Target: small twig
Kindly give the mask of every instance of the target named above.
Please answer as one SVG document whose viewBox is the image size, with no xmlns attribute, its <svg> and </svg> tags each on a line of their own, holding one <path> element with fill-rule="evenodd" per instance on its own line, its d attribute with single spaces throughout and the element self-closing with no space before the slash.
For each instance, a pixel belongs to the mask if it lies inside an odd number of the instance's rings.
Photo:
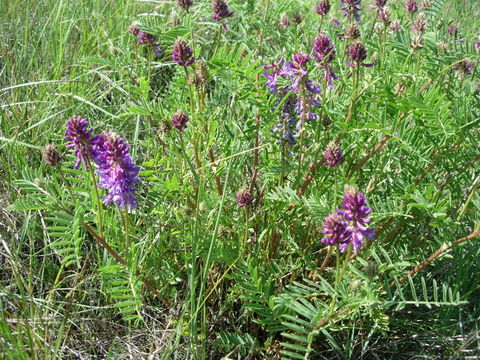
<svg viewBox="0 0 480 360">
<path fill-rule="evenodd" d="M 410 271 L 405 276 L 398 279 L 398 283 L 400 284 L 417 273 L 423 269 L 431 263 L 438 257 L 455 246 L 472 239 L 480 235 L 480 230 L 478 230 L 473 232 L 469 235 L 462 238 L 458 239 L 451 243 L 444 244 L 433 253 L 430 257 Z M 390 287 L 392 288 L 396 286 L 396 282 L 391 282 Z"/>
<path fill-rule="evenodd" d="M 385 134 L 379 143 L 363 158 L 361 160 L 353 170 L 348 176 L 349 178 L 363 167 L 367 161 L 385 145 L 391 137 L 391 135 L 387 135 Z"/>
</svg>

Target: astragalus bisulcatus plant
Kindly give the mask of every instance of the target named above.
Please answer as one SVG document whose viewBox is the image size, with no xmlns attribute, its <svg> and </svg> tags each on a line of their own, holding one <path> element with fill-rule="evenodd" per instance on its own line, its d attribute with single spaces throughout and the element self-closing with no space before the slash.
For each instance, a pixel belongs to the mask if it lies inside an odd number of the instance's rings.
<svg viewBox="0 0 480 360">
<path fill-rule="evenodd" d="M 350 359 L 473 358 L 478 355 L 479 302 L 480 172 L 479 3 L 450 0 L 292 0 L 52 1 L 12 0 L 0 16 L 0 109 L 0 240 L 1 244 L 0 351 L 6 359 Z"/>
</svg>

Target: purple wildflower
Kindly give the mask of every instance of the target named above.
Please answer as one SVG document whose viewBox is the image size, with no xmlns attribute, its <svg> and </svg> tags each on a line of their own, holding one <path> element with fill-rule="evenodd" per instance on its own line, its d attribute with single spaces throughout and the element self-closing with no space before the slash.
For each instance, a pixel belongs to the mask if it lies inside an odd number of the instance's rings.
<svg viewBox="0 0 480 360">
<path fill-rule="evenodd" d="M 348 229 L 350 230 L 351 243 L 352 243 L 354 252 L 357 253 L 361 247 L 362 243 L 366 238 L 370 239 L 374 239 L 374 229 L 369 229 L 368 224 L 371 219 L 367 216 L 371 213 L 371 209 L 367 207 L 366 199 L 362 193 L 358 191 L 356 187 L 352 186 L 346 186 L 344 197 L 342 201 L 341 209 L 336 210 L 338 214 L 343 216 L 349 223 Z"/>
<path fill-rule="evenodd" d="M 372 4 L 371 7 L 376 8 L 378 10 L 382 8 L 386 5 L 387 1 L 388 0 L 375 0 L 375 4 Z"/>
<path fill-rule="evenodd" d="M 91 156 L 92 146 L 92 133 L 93 129 L 88 129 L 88 124 L 87 120 L 79 116 L 74 116 L 67 121 L 66 126 L 66 135 L 65 140 L 72 142 L 65 147 L 74 149 L 74 153 L 77 158 L 77 162 L 74 166 L 74 169 L 78 169 L 82 161 L 86 169 L 87 167 L 88 161 L 87 159 Z"/>
<path fill-rule="evenodd" d="M 355 40 L 359 38 L 361 34 L 360 32 L 360 28 L 357 23 L 349 23 L 346 30 L 345 34 L 342 39 L 346 39 Z"/>
<path fill-rule="evenodd" d="M 329 0 L 320 0 L 316 8 L 316 12 L 321 16 L 323 16 L 327 15 L 331 7 Z"/>
<path fill-rule="evenodd" d="M 345 160 L 343 156 L 342 150 L 338 144 L 336 142 L 332 141 L 327 145 L 326 149 L 323 154 L 326 161 L 323 165 L 331 167 L 336 167 L 342 164 Z"/>
<path fill-rule="evenodd" d="M 479 51 L 480 49 L 480 40 L 477 40 L 475 43 L 474 47 L 476 51 Z"/>
<path fill-rule="evenodd" d="M 412 26 L 412 30 L 423 34 L 428 27 L 428 23 L 425 15 L 422 13 L 415 19 Z"/>
<path fill-rule="evenodd" d="M 413 15 L 418 9 L 418 4 L 417 0 L 406 0 L 405 7 L 406 11 Z"/>
<path fill-rule="evenodd" d="M 372 64 L 364 64 L 363 62 L 366 60 L 367 56 L 367 51 L 363 43 L 362 42 L 357 40 L 350 45 L 349 50 L 349 55 L 350 57 L 354 62 L 355 63 L 347 62 L 348 65 L 352 67 L 363 66 L 368 67 L 374 65 Z"/>
<path fill-rule="evenodd" d="M 327 35 L 322 33 L 318 35 L 315 39 L 313 43 L 313 50 L 312 55 L 315 56 L 318 62 L 325 62 L 329 63 L 333 61 L 336 51 L 334 48 L 334 44 L 331 40 Z"/>
<path fill-rule="evenodd" d="M 160 44 L 156 42 L 157 38 L 156 36 L 143 31 L 138 28 L 138 25 L 135 21 L 129 28 L 128 32 L 138 37 L 138 39 L 137 43 L 148 47 L 153 48 L 153 50 L 156 56 L 161 57 L 162 55 L 160 48 Z"/>
<path fill-rule="evenodd" d="M 465 59 L 453 65 L 452 68 L 454 70 L 461 71 L 464 76 L 470 75 L 473 72 L 474 68 L 473 64 L 469 61 L 470 60 Z"/>
<path fill-rule="evenodd" d="M 361 0 L 341 0 L 341 2 L 345 5 L 340 8 L 344 11 L 343 17 L 349 17 L 349 18 L 353 17 L 357 20 L 355 21 L 360 21 L 361 16 L 359 12 L 362 8 L 363 7 L 359 6 L 361 2 Z"/>
<path fill-rule="evenodd" d="M 447 30 L 449 34 L 450 35 L 456 38 L 458 35 L 459 27 L 458 23 L 453 23 L 449 25 Z"/>
<path fill-rule="evenodd" d="M 393 21 L 390 26 L 390 28 L 391 30 L 397 32 L 395 31 L 399 31 L 401 30 L 401 26 L 399 22 L 397 21 Z"/>
<path fill-rule="evenodd" d="M 178 110 L 172 117 L 171 122 L 173 127 L 177 128 L 179 131 L 183 131 L 186 129 L 189 119 L 185 112 L 182 110 Z"/>
<path fill-rule="evenodd" d="M 55 166 L 59 165 L 63 158 L 62 157 L 53 144 L 47 144 L 44 149 L 42 156 L 44 161 L 51 166 Z"/>
<path fill-rule="evenodd" d="M 391 22 L 390 13 L 391 15 L 390 10 L 388 7 L 382 7 L 378 12 L 378 17 L 384 24 L 385 28 L 389 26 Z"/>
<path fill-rule="evenodd" d="M 300 14 L 301 13 L 295 12 L 292 16 L 292 20 L 294 24 L 298 25 L 302 22 L 302 18 Z"/>
<path fill-rule="evenodd" d="M 176 2 L 177 6 L 178 6 L 184 9 L 188 10 L 193 4 L 193 0 L 177 0 Z"/>
<path fill-rule="evenodd" d="M 124 138 L 113 132 L 103 132 L 95 137 L 94 142 L 94 147 L 96 155 L 95 161 L 99 167 L 96 172 L 99 176 L 100 180 L 98 185 L 100 188 L 107 189 L 107 194 L 104 198 L 104 204 L 108 205 L 112 203 L 116 203 L 122 211 L 127 206 L 134 208 L 137 206 L 135 184 L 141 182 L 138 176 L 140 170 L 139 167 L 135 166 L 129 153 L 130 147 Z"/>
<path fill-rule="evenodd" d="M 181 66 L 188 66 L 192 65 L 195 61 L 195 57 L 193 57 L 192 51 L 188 45 L 183 39 L 179 38 L 178 38 L 173 45 L 172 59 L 176 62 Z"/>
<path fill-rule="evenodd" d="M 239 204 L 238 207 L 241 208 L 247 206 L 251 206 L 253 203 L 253 197 L 250 191 L 246 189 L 245 190 L 241 190 L 237 192 L 235 201 L 236 200 Z"/>
<path fill-rule="evenodd" d="M 335 18 L 333 18 L 330 20 L 331 24 L 336 26 L 340 26 L 342 25 L 339 19 L 334 17 Z"/>
<path fill-rule="evenodd" d="M 320 91 L 320 87 L 308 79 L 308 74 L 307 65 L 311 58 L 308 54 L 303 53 L 294 54 L 291 61 L 286 61 L 282 59 L 269 65 L 264 66 L 265 70 L 264 74 L 267 80 L 266 84 L 272 93 L 277 94 L 279 98 L 277 105 L 285 96 L 289 96 L 283 103 L 282 112 L 279 119 L 279 123 L 273 128 L 272 132 L 280 132 L 280 138 L 279 142 L 282 144 L 288 143 L 295 146 L 295 140 L 297 136 L 293 129 L 300 130 L 303 128 L 303 124 L 307 121 L 315 119 L 316 115 L 312 111 L 312 106 L 320 107 L 320 103 L 317 101 L 316 96 Z M 278 82 L 279 78 L 287 80 L 287 85 L 279 89 Z M 301 120 L 297 120 L 297 113 L 300 119 Z"/>
<path fill-rule="evenodd" d="M 128 32 L 136 36 L 138 36 L 138 35 L 140 31 L 140 28 L 139 30 L 137 22 L 132 23 L 129 27 Z"/>
<path fill-rule="evenodd" d="M 211 18 L 217 21 L 221 21 L 226 18 L 233 16 L 233 12 L 229 11 L 228 6 L 226 2 L 222 0 L 213 0 L 211 4 L 214 13 Z"/>
<path fill-rule="evenodd" d="M 286 29 L 287 28 L 290 26 L 290 23 L 288 15 L 286 13 L 282 13 L 280 19 L 280 25 L 284 28 Z"/>
<path fill-rule="evenodd" d="M 334 48 L 334 44 L 328 36 L 324 34 L 320 34 L 314 41 L 313 46 L 313 50 L 312 54 L 320 64 L 324 71 L 324 78 L 331 89 L 333 86 L 332 79 L 338 79 L 338 77 L 333 71 L 333 67 L 331 63 L 333 61 L 336 51 Z"/>
<path fill-rule="evenodd" d="M 342 253 L 347 248 L 350 241 L 350 237 L 351 233 L 348 227 L 348 223 L 340 216 L 336 213 L 333 213 L 328 216 L 324 218 L 324 225 L 322 233 L 328 235 L 321 240 L 326 244 L 330 246 L 337 245 Z"/>
</svg>

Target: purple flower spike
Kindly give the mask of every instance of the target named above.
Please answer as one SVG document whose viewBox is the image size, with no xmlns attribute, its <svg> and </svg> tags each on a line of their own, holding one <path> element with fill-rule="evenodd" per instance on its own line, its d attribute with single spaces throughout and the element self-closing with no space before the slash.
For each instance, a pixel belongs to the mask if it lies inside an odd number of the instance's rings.
<svg viewBox="0 0 480 360">
<path fill-rule="evenodd" d="M 121 210 L 127 207 L 134 208 L 137 206 L 135 184 L 141 182 L 138 176 L 140 169 L 135 166 L 129 153 L 130 147 L 124 138 L 113 132 L 104 132 L 95 137 L 94 144 L 96 156 L 95 160 L 99 168 L 96 172 L 100 178 L 98 186 L 109 191 L 104 198 L 104 204 L 107 205 L 114 203 L 118 205 Z"/>
<path fill-rule="evenodd" d="M 292 58 L 296 66 L 295 67 L 299 69 L 300 68 L 304 68 L 307 63 L 311 60 L 311 58 L 308 54 L 302 53 L 298 53 L 294 55 L 293 56 Z"/>
<path fill-rule="evenodd" d="M 324 218 L 324 225 L 322 233 L 326 235 L 321 241 L 330 246 L 334 246 L 335 245 L 339 246 L 340 251 L 343 252 L 347 248 L 350 241 L 350 237 L 351 233 L 348 227 L 348 223 L 340 216 L 336 213 L 333 213 L 328 216 Z"/>
<path fill-rule="evenodd" d="M 176 0 L 177 6 L 178 6 L 186 10 L 188 10 L 193 4 L 193 0 Z"/>
<path fill-rule="evenodd" d="M 65 139 L 71 143 L 66 146 L 66 148 L 74 148 L 74 153 L 77 158 L 77 162 L 74 166 L 74 169 L 78 169 L 82 161 L 86 169 L 88 163 L 87 159 L 92 155 L 92 133 L 93 129 L 88 129 L 88 124 L 87 120 L 79 116 L 74 116 L 67 121 L 66 126 L 66 135 Z"/>
<path fill-rule="evenodd" d="M 334 48 L 334 44 L 329 37 L 325 34 L 320 34 L 315 39 L 313 43 L 313 50 L 312 55 L 315 56 L 318 62 L 325 62 L 329 63 L 333 61 L 336 51 Z"/>
<path fill-rule="evenodd" d="M 410 13 L 410 14 L 414 14 L 418 9 L 418 4 L 417 0 L 406 0 L 405 7 L 406 11 Z"/>
<path fill-rule="evenodd" d="M 324 157 L 326 161 L 323 165 L 331 167 L 336 167 L 342 164 L 345 160 L 343 156 L 342 150 L 338 144 L 336 142 L 332 141 L 327 146 L 325 151 L 324 152 Z"/>
<path fill-rule="evenodd" d="M 186 42 L 182 39 L 178 38 L 173 45 L 172 59 L 176 62 L 181 66 L 188 66 L 192 65 L 195 61 L 195 59 L 190 48 Z"/>
<path fill-rule="evenodd" d="M 55 146 L 52 144 L 48 144 L 44 148 L 42 156 L 44 161 L 51 166 L 57 166 L 62 162 L 63 158 L 57 150 Z"/>
<path fill-rule="evenodd" d="M 473 64 L 468 60 L 462 60 L 461 62 L 457 63 L 454 65 L 452 67 L 453 70 L 461 71 L 461 73 L 465 76 L 469 75 L 473 72 L 474 68 Z"/>
<path fill-rule="evenodd" d="M 453 23 L 448 26 L 448 31 L 449 35 L 456 37 L 457 37 L 459 29 L 459 25 L 457 23 Z"/>
<path fill-rule="evenodd" d="M 328 36 L 324 34 L 320 34 L 314 41 L 313 46 L 313 50 L 312 54 L 320 64 L 320 66 L 324 71 L 324 78 L 330 88 L 334 88 L 333 87 L 332 79 L 338 79 L 338 77 L 333 71 L 333 67 L 331 63 L 333 61 L 336 51 L 334 48 L 334 44 Z"/>
<path fill-rule="evenodd" d="M 372 64 L 364 64 L 363 62 L 366 60 L 367 56 L 367 51 L 364 45 L 361 41 L 355 41 L 350 45 L 349 50 L 349 54 L 350 58 L 354 61 L 354 63 L 348 62 L 346 63 L 350 66 L 354 67 L 362 65 L 363 66 L 368 67 L 374 65 Z"/>
<path fill-rule="evenodd" d="M 480 49 L 480 40 L 477 40 L 475 43 L 474 47 L 476 51 L 479 51 Z"/>
<path fill-rule="evenodd" d="M 371 209 L 367 207 L 366 199 L 362 193 L 357 190 L 355 186 L 346 186 L 343 201 L 340 209 L 336 210 L 338 214 L 343 216 L 349 223 L 349 229 L 351 233 L 351 240 L 355 254 L 359 251 L 365 239 L 374 239 L 374 230 L 367 227 L 371 219 L 367 216 L 371 213 Z"/>
<path fill-rule="evenodd" d="M 187 126 L 189 119 L 185 112 L 182 110 L 178 110 L 172 117 L 171 122 L 173 127 L 177 128 L 181 132 L 185 130 Z"/>
<path fill-rule="evenodd" d="M 363 7 L 359 6 L 361 2 L 361 0 L 341 0 L 341 2 L 345 5 L 340 8 L 344 11 L 343 17 L 354 17 L 358 23 L 360 20 L 361 16 L 359 12 L 362 8 Z"/>
<path fill-rule="evenodd" d="M 222 0 L 213 0 L 211 4 L 214 14 L 213 13 L 212 19 L 216 20 L 217 21 L 221 21 L 226 18 L 233 16 L 234 13 L 230 11 L 226 2 Z"/>
<path fill-rule="evenodd" d="M 241 208 L 247 206 L 251 206 L 253 203 L 253 197 L 250 191 L 246 189 L 245 190 L 241 190 L 237 192 L 235 201 L 236 200 L 239 204 L 238 207 Z"/>
<path fill-rule="evenodd" d="M 155 42 L 157 38 L 156 36 L 145 32 L 141 30 L 139 30 L 137 34 L 138 34 L 139 40 L 138 39 L 138 44 L 143 45 L 149 45 L 156 46 L 156 44 Z"/>
<path fill-rule="evenodd" d="M 320 0 L 320 1 L 316 8 L 316 12 L 321 16 L 323 16 L 327 15 L 331 7 L 329 0 Z"/>
</svg>

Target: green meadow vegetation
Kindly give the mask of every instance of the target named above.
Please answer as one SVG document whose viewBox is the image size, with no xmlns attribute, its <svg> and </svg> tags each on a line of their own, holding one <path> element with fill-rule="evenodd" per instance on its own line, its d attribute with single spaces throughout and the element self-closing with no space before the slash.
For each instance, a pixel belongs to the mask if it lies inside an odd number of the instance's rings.
<svg viewBox="0 0 480 360">
<path fill-rule="evenodd" d="M 0 0 L 0 359 L 479 359 L 480 353 L 480 1 L 467 0 L 35 0 Z"/>
</svg>

